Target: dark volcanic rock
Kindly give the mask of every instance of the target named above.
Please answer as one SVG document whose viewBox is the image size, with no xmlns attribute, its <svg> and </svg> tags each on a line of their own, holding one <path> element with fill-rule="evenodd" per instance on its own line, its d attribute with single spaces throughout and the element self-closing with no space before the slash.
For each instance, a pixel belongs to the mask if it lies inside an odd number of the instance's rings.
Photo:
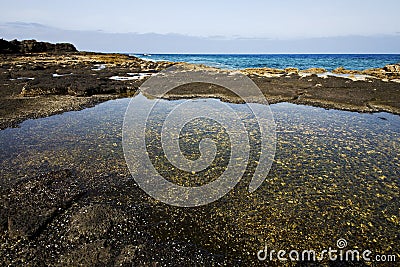
<svg viewBox="0 0 400 267">
<path fill-rule="evenodd" d="M 106 77 L 91 76 L 82 74 L 74 74 L 72 75 L 68 75 L 61 77 L 53 77 L 49 75 L 48 76 L 36 77 L 36 79 L 26 82 L 21 91 L 21 96 L 30 97 L 48 95 L 60 95 L 83 96 L 89 96 L 101 94 L 124 94 L 131 91 L 136 91 L 139 86 L 139 83 L 135 81 L 128 81 L 124 82 L 112 80 Z"/>
<path fill-rule="evenodd" d="M 62 256 L 59 260 L 58 264 L 55 266 L 105 266 L 110 264 L 111 257 L 110 248 L 111 247 L 107 246 L 104 240 L 99 240 L 92 243 L 82 245 L 77 249 L 69 253 Z"/>
<path fill-rule="evenodd" d="M 60 43 L 54 44 L 46 42 L 39 42 L 35 40 L 25 40 L 21 41 L 15 40 L 10 41 L 10 42 L 0 38 L 0 53 L 4 54 L 17 53 L 32 53 L 53 52 L 58 53 L 73 52 L 77 52 L 75 46 L 69 43 Z"/>
<path fill-rule="evenodd" d="M 73 44 L 67 43 L 56 43 L 54 46 L 54 52 L 58 53 L 69 52 L 77 52 L 77 50 Z"/>
<path fill-rule="evenodd" d="M 0 39 L 0 53 L 3 54 L 8 54 L 19 53 L 19 46 L 13 41 L 9 42 L 3 39 Z"/>
<path fill-rule="evenodd" d="M 2 193 L 0 215 L 0 221 L 3 229 L 1 230 L 6 232 L 10 238 L 33 238 L 37 237 L 51 220 L 59 213 L 70 205 L 85 192 L 74 173 L 69 170 L 63 170 L 59 171 L 54 171 L 47 174 L 43 174 L 33 178 L 19 181 L 16 185 Z"/>
<path fill-rule="evenodd" d="M 135 95 L 138 91 L 141 84 L 153 74 L 163 70 L 175 64 L 170 62 L 155 62 L 145 61 L 135 57 L 121 54 L 105 54 L 85 52 L 65 53 L 55 53 L 54 51 L 69 50 L 68 44 L 58 44 L 54 45 L 30 41 L 13 41 L 9 42 L 1 40 L 2 50 L 11 53 L 21 46 L 24 51 L 39 51 L 51 49 L 53 53 L 36 53 L 0 55 L 0 81 L 2 85 L 0 92 L 0 129 L 16 125 L 27 118 L 36 118 L 71 110 L 77 110 L 110 99 Z M 270 103 L 286 101 L 301 104 L 365 112 L 385 111 L 399 114 L 399 103 L 400 73 L 398 64 L 392 64 L 385 67 L 361 71 L 349 70 L 340 67 L 334 71 L 347 77 L 335 77 L 328 75 L 319 77 L 316 73 L 326 73 L 325 69 L 298 70 L 294 68 L 283 70 L 267 68 L 247 69 L 239 71 L 252 79 L 260 88 L 264 95 Z M 225 91 L 218 90 L 213 87 L 206 87 L 199 85 L 193 84 L 179 90 L 172 90 L 166 97 L 170 98 L 205 97 L 216 97 L 232 102 L 241 101 Z M 182 63 L 178 63 L 183 68 L 192 69 L 194 65 Z M 222 70 L 212 68 L 212 71 L 221 72 Z M 196 68 L 209 68 L 203 65 Z"/>
<path fill-rule="evenodd" d="M 17 54 L 0 54 L 0 82 L 1 86 L 0 95 L 0 129 L 13 126 L 28 118 L 36 118 L 92 106 L 97 103 L 123 96 L 131 96 L 135 94 L 142 83 L 153 74 L 174 64 L 169 62 L 148 62 L 132 56 L 117 54 L 101 54 L 86 52 L 74 52 L 72 53 L 37 53 Z M 3 40 L 3 47 L 8 53 L 12 53 L 20 42 L 16 41 L 7 42 Z M 68 45 L 58 44 L 53 48 L 58 51 L 64 49 L 68 49 Z M 112 79 L 113 76 L 129 78 L 126 80 Z M 135 79 L 129 79 L 131 72 L 139 78 Z"/>
<path fill-rule="evenodd" d="M 120 210 L 114 209 L 109 206 L 102 204 L 96 204 L 94 205 L 86 206 L 82 208 L 72 216 L 68 238 L 72 241 L 77 240 L 81 237 L 94 240 L 104 238 L 105 236 L 110 230 L 113 225 L 123 222 L 123 221 L 126 216 Z"/>
</svg>

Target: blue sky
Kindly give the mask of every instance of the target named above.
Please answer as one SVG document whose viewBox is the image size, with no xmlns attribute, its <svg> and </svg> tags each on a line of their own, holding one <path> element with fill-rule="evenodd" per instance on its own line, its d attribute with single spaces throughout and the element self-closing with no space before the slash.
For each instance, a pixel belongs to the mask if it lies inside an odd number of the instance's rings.
<svg viewBox="0 0 400 267">
<path fill-rule="evenodd" d="M 244 1 L 230 0 L 203 0 L 199 1 L 169 0 L 134 1 L 122 0 L 109 1 L 93 0 L 38 0 L 34 1 L 22 0 L 0 0 L 1 11 L 0 22 L 0 38 L 11 39 L 34 39 L 53 42 L 72 42 L 81 50 L 109 52 L 180 53 L 400 53 L 400 24 L 397 19 L 400 8 L 400 0 L 338 0 L 334 1 L 288 0 L 248 0 Z"/>
<path fill-rule="evenodd" d="M 169 0 L 135 1 L 121 0 L 117 1 L 85 0 L 76 1 L 42 0 L 33 1 L 19 0 L 7 1 L 3 0 L 1 4 L 2 14 L 0 18 L 1 22 L 13 22 L 18 21 L 39 23 L 59 28 L 73 30 L 99 30 L 109 32 L 128 33 L 176 33 L 195 36 L 253 37 L 272 38 L 299 38 L 355 35 L 400 34 L 400 24 L 398 20 L 398 14 L 400 10 L 400 1 L 396 0 L 377 1 L 367 0 L 341 0 L 331 1 L 323 0 L 315 1 L 305 0 L 301 1 L 287 0 L 276 1 L 251 0 L 241 1 L 229 0 L 203 0 L 199 1 Z"/>
</svg>

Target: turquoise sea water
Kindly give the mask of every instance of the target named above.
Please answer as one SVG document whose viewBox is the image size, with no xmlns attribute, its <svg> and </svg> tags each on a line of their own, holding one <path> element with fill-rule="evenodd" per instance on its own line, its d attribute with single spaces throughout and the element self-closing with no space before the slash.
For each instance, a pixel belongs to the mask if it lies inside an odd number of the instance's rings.
<svg viewBox="0 0 400 267">
<path fill-rule="evenodd" d="M 266 67 L 283 69 L 289 67 L 295 67 L 301 69 L 306 69 L 314 67 L 324 68 L 330 71 L 338 67 L 342 66 L 347 69 L 360 70 L 371 68 L 378 68 L 386 65 L 400 62 L 400 54 L 262 54 L 258 55 L 254 54 L 217 54 L 150 54 L 132 54 L 144 59 L 158 61 L 163 60 L 177 62 L 184 62 L 200 64 L 222 68 L 232 69 L 253 68 L 257 68 Z"/>
</svg>

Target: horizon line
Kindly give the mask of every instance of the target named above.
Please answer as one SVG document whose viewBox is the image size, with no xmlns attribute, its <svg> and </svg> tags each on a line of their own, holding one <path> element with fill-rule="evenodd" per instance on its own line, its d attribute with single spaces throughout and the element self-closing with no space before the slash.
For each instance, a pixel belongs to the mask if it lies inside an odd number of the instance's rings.
<svg viewBox="0 0 400 267">
<path fill-rule="evenodd" d="M 83 52 L 89 52 L 112 53 L 116 53 L 134 55 L 150 55 L 148 56 L 155 55 L 400 55 L 400 52 L 381 53 L 377 52 L 364 52 L 360 53 L 354 52 L 323 52 L 325 53 L 317 52 L 273 52 L 259 53 L 261 52 L 255 53 L 215 53 L 205 52 L 207 53 L 195 52 L 188 53 L 186 52 L 182 53 L 174 52 L 164 52 L 160 53 L 156 52 L 155 53 L 149 52 L 112 52 L 90 51 L 80 51 Z"/>
</svg>

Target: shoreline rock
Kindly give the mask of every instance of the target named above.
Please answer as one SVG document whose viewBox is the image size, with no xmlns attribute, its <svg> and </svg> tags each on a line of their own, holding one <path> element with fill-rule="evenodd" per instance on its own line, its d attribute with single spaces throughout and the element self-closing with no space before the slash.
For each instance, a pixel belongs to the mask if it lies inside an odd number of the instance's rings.
<svg viewBox="0 0 400 267">
<path fill-rule="evenodd" d="M 276 69 L 270 68 L 253 68 L 238 70 L 226 70 L 200 65 L 186 63 L 162 62 L 153 62 L 122 54 L 108 54 L 89 52 L 77 52 L 59 53 L 50 52 L 46 53 L 10 54 L 0 54 L 0 129 L 16 126 L 26 119 L 49 116 L 67 111 L 78 110 L 112 99 L 131 96 L 137 94 L 142 83 L 152 75 L 173 65 L 178 65 L 188 69 L 205 69 L 218 72 L 240 72 L 251 78 L 260 88 L 269 103 L 288 102 L 330 108 L 363 112 L 375 112 L 384 111 L 400 115 L 400 64 L 392 64 L 379 68 L 360 71 L 338 68 L 330 73 L 321 68 L 313 68 L 305 70 L 300 70 L 296 68 Z M 211 89 L 207 90 L 194 85 L 178 92 L 172 92 L 164 98 L 170 99 L 194 97 L 216 97 L 229 102 L 239 102 L 235 98 L 228 94 Z M 25 43 L 32 44 L 32 41 L 21 41 Z M 56 45 L 50 45 L 51 49 L 55 49 Z"/>
<path fill-rule="evenodd" d="M 36 53 L 61 53 L 74 52 L 78 52 L 74 45 L 69 43 L 58 43 L 54 44 L 47 42 L 39 42 L 35 40 L 24 40 L 20 41 L 16 40 L 8 41 L 0 38 L 0 54 L 13 54 Z"/>
<path fill-rule="evenodd" d="M 112 99 L 135 95 L 141 83 L 151 75 L 173 64 L 168 62 L 155 63 L 120 54 L 107 54 L 84 52 L 72 52 L 63 54 L 43 53 L 0 55 L 0 129 L 17 126 L 21 122 L 27 119 L 49 116 L 67 111 L 78 110 Z M 135 79 L 127 80 L 109 79 L 113 76 L 130 77 Z"/>
<path fill-rule="evenodd" d="M 59 166 L 52 167 L 43 162 L 43 171 L 11 179 L 1 187 L 0 236 L 3 252 L 0 256 L 0 261 L 7 265 L 69 265 L 73 264 L 92 265 L 120 265 L 127 266 L 133 263 L 146 266 L 171 265 L 249 265 L 258 259 L 252 254 L 238 259 L 226 252 L 225 247 L 212 251 L 205 250 L 200 241 L 180 239 L 174 236 L 162 240 L 154 233 L 160 230 L 177 232 L 181 225 L 194 225 L 198 235 L 204 228 L 200 228 L 201 215 L 191 223 L 191 216 L 180 217 L 183 212 L 167 220 L 163 219 L 168 212 L 164 206 L 148 200 L 132 179 L 122 159 L 122 169 L 112 161 L 100 167 L 94 163 L 91 171 L 86 164 L 84 170 L 71 166 L 67 168 Z M 103 101 L 138 94 L 140 85 L 151 75 L 178 63 L 145 61 L 138 58 L 120 54 L 106 54 L 83 52 L 72 52 L 63 54 L 45 53 L 0 55 L 0 129 L 13 126 L 29 118 L 37 118 L 92 106 Z M 292 67 L 282 70 L 265 68 L 240 70 L 257 84 L 270 103 L 287 102 L 361 112 L 385 111 L 400 114 L 400 83 L 367 77 L 361 82 L 342 77 L 317 75 L 326 73 L 321 69 L 302 71 Z M 205 86 L 201 84 L 180 87 L 164 97 L 170 99 L 197 97 L 216 97 L 229 102 L 240 102 L 238 98 L 215 86 Z M 370 71 L 385 78 L 398 76 L 398 64 Z M 213 71 L 228 71 L 209 67 L 180 63 L 182 67 L 189 69 L 206 68 Z M 223 236 L 226 232 L 222 226 L 231 227 L 225 220 L 219 225 L 215 223 L 216 231 Z M 348 71 L 340 68 L 337 74 L 358 75 L 353 73 L 338 73 Z M 218 223 L 220 214 L 213 219 Z M 121 77 L 127 79 L 111 79 L 111 77 Z M 91 150 L 90 155 L 97 155 Z"/>
</svg>

